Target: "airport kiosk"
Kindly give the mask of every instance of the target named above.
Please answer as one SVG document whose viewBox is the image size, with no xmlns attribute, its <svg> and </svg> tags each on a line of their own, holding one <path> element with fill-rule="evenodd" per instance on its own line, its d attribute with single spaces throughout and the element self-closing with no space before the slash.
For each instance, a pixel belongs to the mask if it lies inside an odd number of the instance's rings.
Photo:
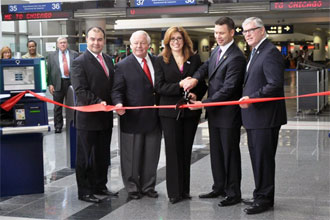
<svg viewBox="0 0 330 220">
<path fill-rule="evenodd" d="M 0 149 L 0 197 L 7 196 L 11 196 L 25 194 L 44 193 L 43 149 L 43 134 L 49 131 L 47 106 L 45 102 L 41 101 L 27 93 L 10 111 L 0 110 L 1 117 L 0 120 L 0 136 L 1 140 Z M 0 102 L 3 103 L 11 97 L 23 91 L 28 90 L 38 93 L 45 93 L 47 88 L 46 79 L 46 68 L 44 59 L 9 59 L 7 60 L 0 60 Z"/>
</svg>

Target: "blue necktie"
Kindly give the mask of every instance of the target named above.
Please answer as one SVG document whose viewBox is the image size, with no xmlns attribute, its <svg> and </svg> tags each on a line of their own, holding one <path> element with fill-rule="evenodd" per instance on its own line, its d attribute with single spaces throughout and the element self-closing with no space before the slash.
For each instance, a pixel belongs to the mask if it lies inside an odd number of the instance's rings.
<svg viewBox="0 0 330 220">
<path fill-rule="evenodd" d="M 251 53 L 249 62 L 251 62 L 252 59 L 256 51 L 256 47 L 255 49 L 254 47 Z"/>
</svg>

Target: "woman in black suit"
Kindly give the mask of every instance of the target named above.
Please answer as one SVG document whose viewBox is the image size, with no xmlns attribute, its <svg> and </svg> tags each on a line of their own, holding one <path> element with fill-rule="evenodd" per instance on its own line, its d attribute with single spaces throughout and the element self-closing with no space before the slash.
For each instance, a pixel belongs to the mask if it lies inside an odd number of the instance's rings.
<svg viewBox="0 0 330 220">
<path fill-rule="evenodd" d="M 174 110 L 176 109 L 159 109 L 160 118 L 165 140 L 166 164 L 166 181 L 169 200 L 173 204 L 185 199 L 190 199 L 190 168 L 192 147 L 195 135 L 201 114 L 201 110 L 197 111 L 192 111 L 188 109 Z M 181 27 L 171 27 L 165 32 L 164 41 L 165 48 L 157 59 L 155 66 L 155 87 L 157 92 L 160 96 L 160 105 L 172 105 L 177 103 L 184 96 L 183 83 L 183 79 L 192 75 L 198 69 L 201 64 L 200 56 L 194 53 L 192 42 L 186 31 Z M 203 81 L 193 89 L 189 95 L 192 100 L 201 100 L 207 89 L 205 82 Z"/>
</svg>

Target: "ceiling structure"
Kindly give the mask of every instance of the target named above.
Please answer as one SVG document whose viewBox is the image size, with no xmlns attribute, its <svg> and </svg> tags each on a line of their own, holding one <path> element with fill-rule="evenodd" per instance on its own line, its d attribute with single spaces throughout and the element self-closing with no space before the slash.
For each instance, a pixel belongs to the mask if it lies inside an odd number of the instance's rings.
<svg viewBox="0 0 330 220">
<path fill-rule="evenodd" d="M 161 14 L 153 17 L 145 16 L 141 18 L 130 18 L 126 17 L 126 8 L 120 7 L 101 9 L 88 9 L 78 10 L 74 12 L 74 19 L 82 21 L 87 19 L 102 18 L 107 19 L 107 35 L 122 35 L 129 34 L 137 29 L 142 29 L 159 32 L 171 26 L 179 24 L 190 31 L 198 33 L 213 33 L 212 28 L 215 20 L 221 16 L 230 16 L 234 20 L 236 24 L 241 24 L 246 17 L 255 16 L 261 17 L 266 25 L 276 25 L 293 24 L 295 33 L 300 33 L 308 35 L 313 35 L 314 30 L 325 30 L 329 37 L 329 8 L 325 9 L 316 9 L 300 11 L 274 11 L 270 10 L 270 1 L 256 0 L 251 2 L 233 3 L 210 4 L 207 14 L 197 14 L 167 15 Z M 40 2 L 83 2 L 92 0 L 4 0 L 0 0 L 2 5 L 13 4 L 42 3 Z"/>
</svg>

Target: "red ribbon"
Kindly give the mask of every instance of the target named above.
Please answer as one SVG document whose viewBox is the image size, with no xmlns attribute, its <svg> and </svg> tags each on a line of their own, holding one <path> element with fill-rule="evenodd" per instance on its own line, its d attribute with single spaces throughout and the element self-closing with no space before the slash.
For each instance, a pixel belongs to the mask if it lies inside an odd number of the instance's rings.
<svg viewBox="0 0 330 220">
<path fill-rule="evenodd" d="M 123 107 L 116 107 L 112 105 L 108 105 L 96 104 L 85 106 L 78 106 L 74 107 L 65 105 L 54 101 L 31 91 L 27 90 L 27 91 L 22 92 L 15 96 L 9 99 L 2 104 L 1 103 L 1 108 L 8 111 L 27 93 L 29 93 L 35 97 L 43 101 L 47 102 L 67 108 L 74 110 L 85 112 L 92 112 L 103 111 L 107 112 L 110 111 L 123 109 L 127 110 L 132 109 L 148 109 L 159 108 L 157 109 L 164 108 L 175 108 L 177 105 L 171 105 L 149 106 L 145 106 Z M 201 107 L 224 106 L 230 105 L 249 104 L 262 102 L 266 102 L 280 100 L 300 98 L 308 97 L 321 96 L 325 96 L 330 95 L 330 91 L 325 91 L 327 92 L 314 93 L 296 96 L 283 97 L 263 98 L 252 98 L 242 101 L 231 101 L 217 102 L 197 104 L 185 104 L 179 107 L 184 108 L 192 107 L 197 108 Z"/>
</svg>

